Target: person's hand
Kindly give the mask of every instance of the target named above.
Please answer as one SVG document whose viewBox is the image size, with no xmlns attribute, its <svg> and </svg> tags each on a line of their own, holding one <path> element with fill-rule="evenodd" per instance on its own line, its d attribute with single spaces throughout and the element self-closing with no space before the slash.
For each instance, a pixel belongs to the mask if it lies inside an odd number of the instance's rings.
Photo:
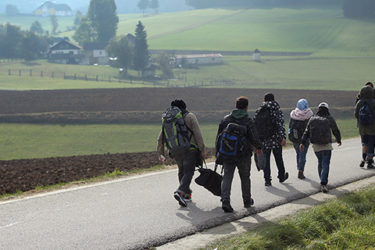
<svg viewBox="0 0 375 250">
<path fill-rule="evenodd" d="M 163 163 L 167 160 L 166 159 L 164 155 L 159 155 L 159 160 L 162 164 Z"/>
<path fill-rule="evenodd" d="M 340 146 L 343 144 L 340 142 L 337 143 L 339 147 Z"/>
<path fill-rule="evenodd" d="M 206 157 L 206 153 L 205 152 L 201 152 L 201 159 L 205 159 Z"/>
<path fill-rule="evenodd" d="M 306 147 L 302 144 L 300 144 L 299 147 L 300 152 L 303 152 L 305 148 Z"/>
<path fill-rule="evenodd" d="M 281 140 L 281 145 L 284 146 L 286 145 L 286 139 L 284 137 L 282 141 Z"/>
<path fill-rule="evenodd" d="M 256 153 L 259 157 L 262 153 L 262 150 L 260 149 L 256 149 Z"/>
</svg>

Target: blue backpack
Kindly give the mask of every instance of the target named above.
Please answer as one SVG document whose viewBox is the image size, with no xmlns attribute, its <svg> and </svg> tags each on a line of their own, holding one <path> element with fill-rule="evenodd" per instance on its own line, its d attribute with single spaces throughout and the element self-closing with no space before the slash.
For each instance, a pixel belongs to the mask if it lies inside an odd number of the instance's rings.
<svg viewBox="0 0 375 250">
<path fill-rule="evenodd" d="M 359 124 L 365 126 L 367 126 L 373 124 L 374 120 L 374 117 L 370 108 L 370 107 L 367 102 L 363 101 L 360 101 L 360 104 L 362 104 L 361 108 L 359 109 L 358 120 Z"/>
<path fill-rule="evenodd" d="M 232 122 L 228 124 L 221 134 L 218 139 L 218 157 L 222 161 L 233 161 L 240 157 L 245 148 L 246 142 L 247 127 L 242 125 L 237 124 Z"/>
</svg>

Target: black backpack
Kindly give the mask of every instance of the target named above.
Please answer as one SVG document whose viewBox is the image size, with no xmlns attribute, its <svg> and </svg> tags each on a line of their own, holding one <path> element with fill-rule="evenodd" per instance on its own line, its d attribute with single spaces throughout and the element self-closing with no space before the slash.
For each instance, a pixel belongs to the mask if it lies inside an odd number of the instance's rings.
<svg viewBox="0 0 375 250">
<path fill-rule="evenodd" d="M 360 101 L 360 104 L 362 104 L 361 108 L 359 110 L 358 117 L 358 121 L 360 125 L 367 126 L 373 124 L 374 120 L 374 117 L 370 108 L 370 107 L 366 101 Z"/>
<path fill-rule="evenodd" d="M 219 136 L 216 143 L 217 151 L 217 156 L 218 162 L 227 161 L 234 161 L 240 157 L 241 157 L 246 148 L 246 142 L 247 128 L 245 125 L 241 125 L 234 122 L 229 122 L 225 128 Z"/>
<path fill-rule="evenodd" d="M 325 117 L 317 116 L 313 116 L 310 120 L 309 124 L 310 130 L 310 139 L 311 143 L 316 144 L 326 144 L 331 143 L 331 130 L 329 120 Z"/>
<path fill-rule="evenodd" d="M 308 120 L 299 120 L 291 119 L 289 124 L 288 137 L 290 141 L 296 143 L 300 143 L 304 132 L 306 128 Z"/>
<path fill-rule="evenodd" d="M 189 130 L 184 121 L 182 113 L 180 109 L 176 107 L 169 107 L 162 115 L 162 130 L 166 145 L 173 157 L 181 158 L 187 153 L 191 146 L 190 141 L 191 138 L 189 138 L 188 133 Z"/>
<path fill-rule="evenodd" d="M 274 120 L 272 116 L 271 115 L 271 111 L 269 108 L 265 107 L 261 107 L 256 115 L 255 124 L 258 134 L 260 140 L 263 141 L 272 137 L 272 136 L 276 131 L 276 125 Z"/>
</svg>

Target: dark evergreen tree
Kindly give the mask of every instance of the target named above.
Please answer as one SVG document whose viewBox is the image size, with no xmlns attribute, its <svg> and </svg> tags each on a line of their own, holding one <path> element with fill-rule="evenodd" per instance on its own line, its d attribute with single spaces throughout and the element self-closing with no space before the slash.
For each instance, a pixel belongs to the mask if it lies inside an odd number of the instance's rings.
<svg viewBox="0 0 375 250">
<path fill-rule="evenodd" d="M 149 62 L 149 54 L 147 42 L 147 35 L 143 25 L 141 21 L 139 21 L 136 27 L 135 34 L 135 42 L 134 55 L 134 59 L 133 66 L 134 64 L 134 69 L 137 70 L 142 73 L 147 67 Z"/>
<path fill-rule="evenodd" d="M 89 19 L 93 29 L 97 34 L 97 43 L 104 47 L 107 46 L 110 39 L 114 37 L 116 33 L 119 19 L 116 13 L 116 5 L 114 0 L 91 0 L 90 3 L 87 15 L 88 19 Z"/>
<path fill-rule="evenodd" d="M 98 35 L 96 31 L 93 27 L 88 17 L 83 17 L 80 22 L 80 24 L 77 29 L 73 36 L 73 39 L 79 43 L 79 44 L 85 48 L 88 44 L 90 44 L 95 43 L 98 39 Z"/>
</svg>

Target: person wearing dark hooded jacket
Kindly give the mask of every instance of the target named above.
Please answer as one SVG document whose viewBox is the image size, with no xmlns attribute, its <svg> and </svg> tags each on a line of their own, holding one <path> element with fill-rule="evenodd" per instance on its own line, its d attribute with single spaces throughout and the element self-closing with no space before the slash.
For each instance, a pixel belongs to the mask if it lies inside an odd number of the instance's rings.
<svg viewBox="0 0 375 250">
<path fill-rule="evenodd" d="M 252 147 L 257 148 L 257 154 L 261 155 L 261 144 L 257 135 L 253 120 L 249 117 L 247 112 L 248 108 L 248 98 L 241 96 L 236 99 L 236 109 L 232 111 L 229 115 L 225 116 L 219 125 L 216 140 L 216 150 L 217 162 L 223 165 L 224 174 L 221 186 L 221 193 L 222 209 L 226 212 L 233 212 L 230 202 L 231 187 L 234 173 L 236 166 L 237 166 L 241 181 L 241 186 L 243 202 L 245 208 L 248 208 L 254 204 L 254 201 L 251 197 L 251 189 L 250 172 L 252 152 Z M 246 128 L 245 145 L 243 152 L 233 161 L 233 160 L 220 159 L 219 146 L 219 139 L 223 132 L 230 123 L 234 123 L 242 126 Z"/>
<path fill-rule="evenodd" d="M 286 134 L 284 126 L 284 121 L 283 114 L 278 103 L 276 102 L 272 93 L 267 93 L 264 97 L 264 101 L 261 107 L 256 110 L 254 117 L 258 134 L 262 143 L 262 150 L 265 156 L 266 162 L 264 169 L 265 186 L 271 186 L 271 175 L 270 162 L 271 150 L 275 158 L 276 163 L 278 170 L 278 178 L 281 183 L 288 179 L 289 175 L 285 170 L 282 154 L 282 146 L 286 146 Z M 265 119 L 261 118 L 263 112 L 269 112 L 269 118 Z"/>
<path fill-rule="evenodd" d="M 319 173 L 321 187 L 320 188 L 322 192 L 327 193 L 329 188 L 327 188 L 330 165 L 331 154 L 333 149 L 332 144 L 332 137 L 331 130 L 335 137 L 339 147 L 341 144 L 341 135 L 336 122 L 329 112 L 329 105 L 325 102 L 323 102 L 318 105 L 318 111 L 315 115 L 311 117 L 304 132 L 300 146 L 300 151 L 303 152 L 309 138 L 310 140 L 316 156 L 318 160 L 318 175 Z"/>
<path fill-rule="evenodd" d="M 364 162 L 367 162 L 367 168 L 374 168 L 373 163 L 374 150 L 375 142 L 375 124 L 374 120 L 371 124 L 365 125 L 361 124 L 358 119 L 359 117 L 360 110 L 366 102 L 370 108 L 373 117 L 375 117 L 375 108 L 374 91 L 371 86 L 364 86 L 360 92 L 360 99 L 357 103 L 355 109 L 355 116 L 358 122 L 359 133 L 361 137 L 362 143 L 366 148 L 363 152 L 363 158 Z M 360 164 L 361 168 L 365 164 Z"/>
</svg>

